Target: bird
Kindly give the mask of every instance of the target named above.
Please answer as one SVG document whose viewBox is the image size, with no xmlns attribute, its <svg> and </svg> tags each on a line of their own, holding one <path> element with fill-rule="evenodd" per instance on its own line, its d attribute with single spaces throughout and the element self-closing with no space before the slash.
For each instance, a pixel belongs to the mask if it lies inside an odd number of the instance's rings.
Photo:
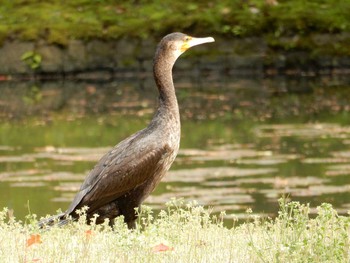
<svg viewBox="0 0 350 263">
<path fill-rule="evenodd" d="M 89 173 L 82 184 L 79 191 L 66 211 L 53 218 L 45 219 L 40 222 L 40 226 L 48 225 L 56 220 L 62 224 L 67 224 L 68 218 L 75 219 L 79 217 L 77 212 L 84 207 L 89 207 L 86 213 L 87 221 L 91 220 L 97 213 L 96 224 L 103 223 L 107 218 L 111 223 L 117 216 L 124 216 L 124 221 L 130 229 L 135 228 L 137 216 L 136 209 L 140 208 L 142 203 L 156 187 L 174 162 L 179 149 L 181 128 L 179 108 L 173 82 L 172 69 L 178 57 L 191 47 L 198 45 L 215 41 L 213 37 L 196 38 L 180 32 L 176 32 L 164 36 L 157 46 L 153 62 L 153 75 L 159 94 L 159 101 L 158 106 L 148 126 L 123 140 L 103 156 Z"/>
</svg>

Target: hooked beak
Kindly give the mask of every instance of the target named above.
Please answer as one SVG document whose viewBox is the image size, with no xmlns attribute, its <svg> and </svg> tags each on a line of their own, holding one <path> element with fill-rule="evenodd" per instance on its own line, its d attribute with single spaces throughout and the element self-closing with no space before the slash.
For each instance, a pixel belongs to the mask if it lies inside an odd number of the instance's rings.
<svg viewBox="0 0 350 263">
<path fill-rule="evenodd" d="M 215 42 L 214 38 L 210 37 L 200 38 L 196 38 L 192 37 L 182 45 L 181 50 L 183 52 L 184 52 L 191 47 L 202 44 L 206 43 Z"/>
</svg>

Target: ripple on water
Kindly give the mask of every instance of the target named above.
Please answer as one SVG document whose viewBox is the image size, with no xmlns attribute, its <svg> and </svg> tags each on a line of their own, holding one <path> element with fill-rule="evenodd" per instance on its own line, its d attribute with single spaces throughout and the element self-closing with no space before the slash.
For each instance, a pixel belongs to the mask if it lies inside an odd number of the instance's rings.
<svg viewBox="0 0 350 263">
<path fill-rule="evenodd" d="M 181 149 L 173 170 L 169 171 L 154 194 L 149 197 L 145 202 L 155 208 L 165 208 L 165 203 L 174 197 L 183 197 L 186 201 L 197 200 L 199 204 L 213 207 L 213 211 L 217 212 L 225 210 L 233 212 L 239 217 L 245 217 L 250 216 L 242 212 L 249 207 L 256 209 L 263 215 L 268 215 L 272 211 L 276 211 L 277 199 L 283 195 L 289 195 L 293 198 L 305 199 L 315 197 L 322 202 L 324 196 L 342 194 L 346 197 L 350 190 L 350 184 L 346 176 L 350 174 L 350 151 L 338 145 L 345 145 L 348 149 L 350 134 L 350 127 L 333 124 L 274 124 L 272 125 L 256 125 L 254 129 L 254 143 L 243 143 L 231 144 L 224 141 L 210 142 L 207 149 Z M 14 147 L 0 146 L 0 151 L 4 151 L 0 159 L 0 164 L 9 164 L 10 168 L 2 170 L 0 174 L 0 181 L 9 183 L 11 187 L 21 187 L 36 190 L 35 188 L 46 187 L 55 192 L 55 197 L 50 196 L 52 202 L 59 203 L 64 207 L 71 202 L 88 172 L 93 166 L 111 147 L 86 148 L 82 147 L 56 147 L 50 146 L 35 148 L 32 152 L 21 153 Z M 317 149 L 329 145 L 329 151 L 311 152 L 305 151 L 305 147 L 313 147 Z M 340 212 L 350 208 L 348 201 L 339 204 Z M 330 138 L 338 138 L 334 141 L 325 141 Z M 283 148 L 293 146 L 293 150 Z M 82 162 L 87 162 L 87 169 Z M 318 143 L 323 140 L 327 143 Z"/>
</svg>

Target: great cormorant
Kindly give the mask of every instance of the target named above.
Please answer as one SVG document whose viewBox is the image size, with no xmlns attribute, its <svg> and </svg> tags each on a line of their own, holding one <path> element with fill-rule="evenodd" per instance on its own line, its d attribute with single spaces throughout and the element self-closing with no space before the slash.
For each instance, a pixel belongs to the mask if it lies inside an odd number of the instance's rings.
<svg viewBox="0 0 350 263">
<path fill-rule="evenodd" d="M 196 38 L 180 33 L 172 33 L 164 37 L 160 42 L 155 53 L 153 71 L 155 80 L 159 93 L 159 105 L 153 118 L 147 128 L 137 132 L 119 143 L 102 157 L 86 178 L 67 211 L 56 217 L 63 225 L 67 217 L 77 218 L 76 210 L 87 205 L 87 220 L 91 219 L 95 213 L 99 215 L 96 222 L 101 223 L 108 217 L 111 223 L 115 217 L 122 215 L 129 228 L 133 228 L 137 217 L 135 211 L 156 187 L 173 162 L 178 152 L 180 140 L 180 116 L 172 75 L 172 69 L 177 58 L 189 48 L 196 45 L 214 41 L 213 37 L 201 38 Z M 53 220 L 42 221 L 42 225 L 54 222 Z"/>
</svg>

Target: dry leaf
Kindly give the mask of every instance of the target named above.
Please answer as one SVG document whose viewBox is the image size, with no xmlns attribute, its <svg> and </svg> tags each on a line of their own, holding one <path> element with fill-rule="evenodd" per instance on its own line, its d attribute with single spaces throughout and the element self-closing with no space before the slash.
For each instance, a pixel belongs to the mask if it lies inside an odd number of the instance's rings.
<svg viewBox="0 0 350 263">
<path fill-rule="evenodd" d="M 38 262 L 43 261 L 39 258 L 34 258 L 32 259 L 24 262 L 27 262 L 25 263 L 30 262 Z"/>
<path fill-rule="evenodd" d="M 32 234 L 28 240 L 27 238 L 27 247 L 28 247 L 34 244 L 38 244 L 42 243 L 41 238 L 42 237 L 38 234 Z"/>
<path fill-rule="evenodd" d="M 167 246 L 162 243 L 160 243 L 160 244 L 153 247 L 152 250 L 154 252 L 161 252 L 168 251 L 172 251 L 175 249 L 172 247 Z"/>
<path fill-rule="evenodd" d="M 90 239 L 93 233 L 92 230 L 86 230 L 85 232 L 85 236 L 87 240 L 91 240 Z"/>
</svg>

